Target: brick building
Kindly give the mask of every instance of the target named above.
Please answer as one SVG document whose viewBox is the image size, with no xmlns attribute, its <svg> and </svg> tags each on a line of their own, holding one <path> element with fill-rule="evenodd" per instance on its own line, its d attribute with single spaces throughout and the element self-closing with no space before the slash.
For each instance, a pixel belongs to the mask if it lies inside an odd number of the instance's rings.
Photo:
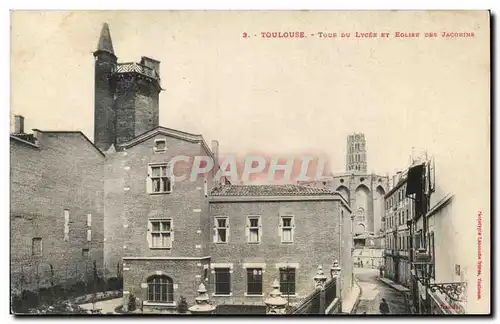
<svg viewBox="0 0 500 324">
<path fill-rule="evenodd" d="M 160 62 L 143 56 L 140 63 L 119 63 L 114 51 L 108 25 L 104 24 L 95 53 L 95 112 L 94 147 L 81 132 L 36 132 L 37 142 L 30 143 L 31 137 L 17 134 L 10 143 L 14 161 L 19 159 L 19 175 L 33 163 L 34 170 L 43 170 L 51 176 L 39 178 L 36 171 L 31 175 L 42 184 L 40 191 L 50 197 L 46 199 L 47 210 L 36 211 L 43 214 L 54 215 L 54 223 L 43 225 L 43 230 L 52 232 L 61 224 L 61 238 L 71 255 L 51 253 L 49 257 L 63 259 L 69 263 L 75 263 L 83 253 L 103 255 L 107 272 L 112 275 L 118 267 L 122 269 L 125 307 L 132 294 L 143 302 L 145 311 L 170 311 L 182 296 L 193 304 L 200 282 L 205 282 L 214 303 L 229 305 L 262 305 L 274 279 L 279 279 L 291 302 L 296 302 L 314 291 L 313 279 L 320 264 L 328 271 L 336 259 L 342 268 L 341 286 L 343 298 L 349 293 L 352 285 L 352 219 L 348 201 L 337 192 L 298 185 L 264 186 L 233 186 L 222 180 L 215 182 L 209 173 L 190 178 L 191 170 L 197 158 L 207 158 L 218 163 L 218 142 L 213 140 L 211 149 L 202 136 L 159 126 Z M 12 198 L 18 205 L 13 210 L 24 210 L 22 195 L 37 202 L 47 197 L 34 198 L 30 186 L 34 180 L 28 179 L 14 193 Z M 40 233 L 32 229 L 26 229 L 26 233 L 35 233 L 51 244 L 58 236 Z M 87 230 L 92 225 L 92 246 L 85 252 Z M 65 242 L 68 225 L 71 243 Z M 78 242 L 72 236 L 83 235 Z M 101 243 L 99 251 L 93 245 Z M 47 152 L 46 159 L 39 152 Z"/>
<path fill-rule="evenodd" d="M 346 200 L 339 194 L 326 190 L 297 185 L 265 185 L 259 186 L 227 185 L 214 188 L 209 199 L 210 207 L 210 228 L 213 234 L 210 246 L 211 272 L 215 275 L 209 279 L 214 295 L 213 300 L 217 303 L 262 303 L 262 299 L 275 279 L 280 280 L 280 289 L 283 294 L 290 297 L 292 302 L 297 301 L 311 293 L 313 278 L 316 274 L 318 265 L 322 264 L 328 270 L 335 259 L 339 260 L 343 271 L 342 279 L 343 295 L 348 293 L 352 284 L 351 250 L 352 244 L 351 213 Z M 218 282 L 218 278 L 225 278 L 231 281 L 230 285 L 224 286 Z"/>
<path fill-rule="evenodd" d="M 408 170 L 397 174 L 394 179 L 395 184 L 385 197 L 385 276 L 407 287 L 411 287 L 411 262 L 410 258 L 412 242 L 409 223 L 414 217 L 414 201 L 406 196 L 407 174 Z"/>
<path fill-rule="evenodd" d="M 354 225 L 355 245 L 365 246 L 366 242 L 366 238 L 372 233 L 377 238 L 383 231 L 382 219 L 384 214 L 384 197 L 389 188 L 389 177 L 367 172 L 367 152 L 366 139 L 363 133 L 355 133 L 347 136 L 346 157 L 346 172 L 338 173 L 326 177 L 318 181 L 313 181 L 303 182 L 303 184 L 320 188 L 327 188 L 340 192 L 348 202 L 352 209 L 354 216 Z"/>
<path fill-rule="evenodd" d="M 313 291 L 313 278 L 320 263 L 329 268 L 337 258 L 345 269 L 343 294 L 349 293 L 351 285 L 351 213 L 346 200 L 339 194 L 328 190 L 297 186 L 233 186 L 214 183 L 211 176 L 180 180 L 183 175 L 190 174 L 194 156 L 208 157 L 217 161 L 218 143 L 214 140 L 210 149 L 202 136 L 158 126 L 159 61 L 142 57 L 141 63 L 118 64 L 113 48 L 108 26 L 104 25 L 96 52 L 95 131 L 96 144 L 106 151 L 104 195 L 105 215 L 105 259 L 110 266 L 123 262 L 124 290 L 124 305 L 131 294 L 143 301 L 146 311 L 164 311 L 175 307 L 181 295 L 191 302 L 198 296 L 197 287 L 201 281 L 205 282 L 215 303 L 234 305 L 248 304 L 263 305 L 264 294 L 270 289 L 272 280 L 286 276 L 279 269 L 288 265 L 286 281 L 281 287 L 288 290 L 293 303 Z M 188 157 L 187 164 L 177 163 L 173 160 L 180 155 Z"/>
<path fill-rule="evenodd" d="M 51 285 L 51 281 L 55 284 L 81 280 L 92 271 L 94 264 L 100 271 L 103 266 L 103 170 L 104 156 L 83 133 L 71 131 L 46 131 L 36 130 L 31 134 L 24 133 L 24 117 L 15 115 L 15 131 L 10 137 L 11 177 L 10 197 L 11 259 L 11 284 L 14 291 L 33 290 Z"/>
</svg>

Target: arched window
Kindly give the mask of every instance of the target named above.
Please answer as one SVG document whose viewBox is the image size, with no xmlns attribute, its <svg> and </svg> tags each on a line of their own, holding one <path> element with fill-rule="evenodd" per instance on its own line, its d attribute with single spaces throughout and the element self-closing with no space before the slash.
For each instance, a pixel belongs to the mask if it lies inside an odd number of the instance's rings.
<svg viewBox="0 0 500 324">
<path fill-rule="evenodd" d="M 174 300 L 173 295 L 173 281 L 170 277 L 163 275 L 156 275 L 149 277 L 148 282 L 148 301 L 162 303 L 173 303 Z"/>
</svg>

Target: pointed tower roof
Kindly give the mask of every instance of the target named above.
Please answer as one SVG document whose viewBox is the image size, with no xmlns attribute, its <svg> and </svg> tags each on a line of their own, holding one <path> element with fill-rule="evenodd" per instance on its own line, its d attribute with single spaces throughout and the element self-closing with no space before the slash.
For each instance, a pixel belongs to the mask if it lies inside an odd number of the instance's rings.
<svg viewBox="0 0 500 324">
<path fill-rule="evenodd" d="M 97 47 L 97 51 L 105 51 L 114 54 L 114 50 L 113 47 L 108 23 L 104 23 L 101 30 L 99 41 Z"/>
</svg>

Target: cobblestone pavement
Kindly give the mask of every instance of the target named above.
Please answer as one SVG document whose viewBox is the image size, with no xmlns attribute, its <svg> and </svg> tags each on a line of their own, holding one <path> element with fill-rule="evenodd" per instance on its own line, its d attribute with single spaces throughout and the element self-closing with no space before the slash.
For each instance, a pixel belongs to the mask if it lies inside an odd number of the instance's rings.
<svg viewBox="0 0 500 324">
<path fill-rule="evenodd" d="M 407 311 L 404 298 L 402 294 L 377 279 L 379 273 L 378 269 L 354 268 L 354 274 L 362 290 L 362 294 L 360 298 L 360 301 L 356 310 L 356 314 L 362 314 L 366 311 L 366 314 L 379 314 L 379 306 L 382 299 L 384 297 L 389 305 L 390 313 L 393 314 L 407 314 Z"/>
</svg>

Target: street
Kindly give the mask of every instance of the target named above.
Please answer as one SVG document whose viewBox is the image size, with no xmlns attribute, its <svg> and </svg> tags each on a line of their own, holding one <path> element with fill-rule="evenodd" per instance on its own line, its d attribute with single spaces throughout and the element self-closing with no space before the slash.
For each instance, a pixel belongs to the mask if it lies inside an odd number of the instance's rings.
<svg viewBox="0 0 500 324">
<path fill-rule="evenodd" d="M 366 311 L 366 314 L 380 314 L 379 307 L 382 298 L 385 298 L 389 306 L 390 314 L 406 314 L 407 312 L 404 298 L 402 294 L 377 279 L 379 272 L 377 269 L 354 268 L 354 274 L 362 290 L 360 301 L 356 310 L 356 314 L 362 314 Z"/>
</svg>

